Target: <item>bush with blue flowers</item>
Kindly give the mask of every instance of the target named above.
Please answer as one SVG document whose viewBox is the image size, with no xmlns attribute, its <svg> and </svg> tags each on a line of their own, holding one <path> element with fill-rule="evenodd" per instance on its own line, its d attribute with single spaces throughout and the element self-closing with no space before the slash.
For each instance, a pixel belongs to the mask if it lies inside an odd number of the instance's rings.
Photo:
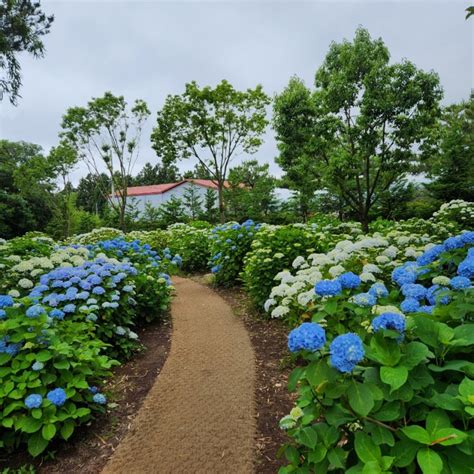
<svg viewBox="0 0 474 474">
<path fill-rule="evenodd" d="M 244 259 L 251 247 L 252 242 L 261 228 L 261 224 L 255 224 L 252 220 L 248 220 L 241 224 L 235 223 L 228 223 L 215 227 L 211 232 L 209 237 L 210 241 L 211 255 L 209 265 L 214 276 L 215 285 L 227 287 L 232 286 L 240 281 L 239 276 L 243 268 Z"/>
<path fill-rule="evenodd" d="M 127 242 L 121 237 L 91 243 L 84 246 L 80 244 L 59 245 L 47 239 L 36 237 L 0 243 L 0 253 L 4 271 L 0 281 L 0 400 L 0 449 L 11 450 L 25 443 L 33 457 L 41 454 L 53 439 L 69 439 L 77 426 L 90 420 L 94 413 L 104 413 L 108 398 L 98 388 L 110 374 L 110 369 L 121 360 L 128 358 L 140 347 L 136 327 L 152 319 L 163 316 L 169 306 L 172 287 L 168 273 L 181 264 L 181 258 L 165 249 L 159 254 L 148 246 L 137 241 Z"/>
<path fill-rule="evenodd" d="M 280 473 L 333 471 L 351 473 L 378 472 L 469 473 L 473 450 L 474 437 L 471 428 L 474 417 L 474 365 L 471 356 L 474 346 L 474 289 L 471 281 L 474 276 L 474 232 L 464 232 L 439 244 L 430 246 L 414 260 L 409 260 L 392 271 L 391 281 L 374 283 L 367 292 L 360 291 L 364 285 L 354 274 L 342 274 L 332 280 L 319 280 L 315 286 L 316 310 L 311 323 L 305 322 L 289 333 L 288 348 L 301 361 L 290 376 L 289 389 L 299 391 L 297 406 L 280 421 L 281 428 L 287 431 L 290 441 L 281 449 L 289 464 L 280 469 Z"/>
</svg>

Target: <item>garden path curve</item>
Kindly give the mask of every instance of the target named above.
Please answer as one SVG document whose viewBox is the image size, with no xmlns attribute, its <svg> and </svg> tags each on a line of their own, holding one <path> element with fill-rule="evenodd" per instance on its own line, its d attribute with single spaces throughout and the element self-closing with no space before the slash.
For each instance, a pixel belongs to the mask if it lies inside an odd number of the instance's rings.
<svg viewBox="0 0 474 474">
<path fill-rule="evenodd" d="M 253 453 L 256 424 L 254 391 L 255 377 L 255 360 L 250 338 L 242 322 L 236 318 L 228 304 L 212 290 L 188 279 L 174 278 L 177 295 L 172 304 L 173 333 L 170 353 L 162 371 L 148 394 L 129 431 L 103 470 L 103 474 L 166 473 L 253 473 Z"/>
</svg>

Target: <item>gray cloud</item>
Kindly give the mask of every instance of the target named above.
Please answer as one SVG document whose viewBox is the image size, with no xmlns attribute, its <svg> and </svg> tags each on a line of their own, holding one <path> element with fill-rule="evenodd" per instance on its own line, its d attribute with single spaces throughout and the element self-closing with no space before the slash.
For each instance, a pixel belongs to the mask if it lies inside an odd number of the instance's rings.
<svg viewBox="0 0 474 474">
<path fill-rule="evenodd" d="M 225 78 L 238 88 L 252 87 L 260 82 L 271 96 L 283 88 L 291 75 L 297 74 L 311 86 L 316 69 L 321 63 L 331 42 L 352 37 L 358 25 L 366 26 L 374 37 L 382 36 L 391 52 L 393 62 L 407 57 L 421 68 L 438 72 L 445 91 L 445 102 L 458 101 L 468 96 L 473 84 L 473 20 L 464 21 L 465 1 L 450 0 L 441 2 L 259 2 L 93 2 L 51 1 L 43 2 L 44 8 L 57 16 L 51 34 L 45 38 L 47 56 L 38 61 L 25 56 L 22 60 L 23 76 L 22 98 L 16 108 L 3 101 L 0 106 L 0 135 L 10 140 L 24 140 L 40 144 L 47 150 L 56 143 L 62 114 L 71 106 L 84 104 L 92 97 L 101 95 L 107 90 L 124 95 L 130 102 L 137 98 L 145 99 L 153 113 L 147 127 L 137 170 L 147 161 L 157 161 L 148 139 L 158 110 L 167 94 L 182 92 L 185 82 L 194 80 L 203 85 L 214 85 Z M 273 133 L 269 129 L 264 144 L 256 155 L 261 161 L 269 162 L 274 173 L 280 172 L 272 160 L 277 153 Z M 86 171 L 82 166 L 74 174 L 75 181 Z M 182 164 L 182 169 L 190 169 L 192 163 Z"/>
</svg>

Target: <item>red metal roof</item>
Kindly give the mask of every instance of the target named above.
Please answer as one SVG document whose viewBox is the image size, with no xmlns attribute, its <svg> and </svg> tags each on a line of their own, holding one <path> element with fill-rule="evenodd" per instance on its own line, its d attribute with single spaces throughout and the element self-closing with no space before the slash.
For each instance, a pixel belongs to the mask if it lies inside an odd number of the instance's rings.
<svg viewBox="0 0 474 474">
<path fill-rule="evenodd" d="M 176 183 L 170 183 L 154 185 L 142 186 L 129 187 L 127 190 L 127 195 L 132 196 L 153 195 L 162 194 L 182 184 L 187 182 L 191 182 L 197 185 L 217 190 L 217 186 L 212 180 L 198 179 L 186 179 Z M 228 181 L 225 181 L 224 186 L 229 187 Z"/>
</svg>

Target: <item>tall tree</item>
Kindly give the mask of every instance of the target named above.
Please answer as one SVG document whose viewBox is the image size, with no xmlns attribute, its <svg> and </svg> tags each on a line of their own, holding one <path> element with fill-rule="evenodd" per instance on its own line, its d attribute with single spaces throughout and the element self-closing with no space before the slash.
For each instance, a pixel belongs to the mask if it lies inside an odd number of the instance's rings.
<svg viewBox="0 0 474 474">
<path fill-rule="evenodd" d="M 194 220 L 198 218 L 202 212 L 202 200 L 199 193 L 197 186 L 190 182 L 190 186 L 184 191 L 183 196 L 183 202 L 185 206 L 188 213 L 192 220 Z"/>
<path fill-rule="evenodd" d="M 183 173 L 183 178 L 186 179 L 203 179 L 212 180 L 212 175 L 208 170 L 208 169 L 198 162 L 199 163 L 196 163 L 193 170 L 189 170 Z"/>
<path fill-rule="evenodd" d="M 426 186 L 433 196 L 440 201 L 449 201 L 455 199 L 462 199 L 468 201 L 474 201 L 474 93 L 472 93 L 469 100 L 446 107 L 443 111 L 442 117 L 434 133 L 434 142 L 430 155 L 428 173 L 434 180 Z"/>
<path fill-rule="evenodd" d="M 320 171 L 315 162 L 321 159 L 321 145 L 323 137 L 327 135 L 328 131 L 323 124 L 316 121 L 316 110 L 312 93 L 305 85 L 302 80 L 296 77 L 292 77 L 284 91 L 275 97 L 274 106 L 273 127 L 275 131 L 279 153 L 276 161 L 285 172 L 282 184 L 297 192 L 296 203 L 302 218 L 305 222 L 312 207 L 316 191 L 320 186 Z"/>
<path fill-rule="evenodd" d="M 90 213 L 98 215 L 103 215 L 107 203 L 107 199 L 102 190 L 107 190 L 111 189 L 110 178 L 104 173 L 98 174 L 88 173 L 86 176 L 81 178 L 77 187 L 77 198 L 76 203 L 78 207 Z"/>
<path fill-rule="evenodd" d="M 12 142 L 5 140 L 0 140 L 0 237 L 9 238 L 22 234 L 29 230 L 43 230 L 51 216 L 52 208 L 52 197 L 54 189 L 54 171 L 43 154 L 40 146 L 24 142 Z"/>
<path fill-rule="evenodd" d="M 179 171 L 176 165 L 172 163 L 165 165 L 159 163 L 155 165 L 147 162 L 142 169 L 133 180 L 133 184 L 136 186 L 140 186 L 161 184 L 177 182 L 181 179 L 179 175 Z"/>
<path fill-rule="evenodd" d="M 269 99 L 260 86 L 244 91 L 236 91 L 231 84 L 224 80 L 214 88 L 208 87 L 200 88 L 195 82 L 187 83 L 183 95 L 168 96 L 162 109 L 158 112 L 157 123 L 151 137 L 154 149 L 165 164 L 180 159 L 195 158 L 204 168 L 218 187 L 219 209 L 221 222 L 225 221 L 224 187 L 231 160 L 239 153 L 255 153 L 262 142 L 262 135 L 268 123 L 266 117 L 266 105 L 269 104 Z"/>
<path fill-rule="evenodd" d="M 357 216 L 367 232 L 370 218 L 370 210 L 381 194 L 408 174 L 417 170 L 420 163 L 421 151 L 430 131 L 439 114 L 439 102 L 443 94 L 437 74 L 423 71 L 407 60 L 394 64 L 389 64 L 389 51 L 381 39 L 373 40 L 367 30 L 359 27 L 352 42 L 332 43 L 324 61 L 316 74 L 315 89 L 311 95 L 313 112 L 295 116 L 283 111 L 280 118 L 288 129 L 295 120 L 301 129 L 301 137 L 311 136 L 307 143 L 288 140 L 285 135 L 277 135 L 277 140 L 289 147 L 293 142 L 298 149 L 293 151 L 295 155 L 311 157 L 312 169 L 318 173 L 322 187 L 341 197 Z M 301 160 L 296 159 L 286 167 L 285 171 L 301 164 Z M 308 159 L 303 159 L 304 164 L 308 164 Z"/>
<path fill-rule="evenodd" d="M 101 189 L 102 193 L 118 216 L 120 229 L 125 230 L 126 226 L 127 191 L 132 171 L 138 157 L 139 145 L 143 126 L 150 113 L 146 104 L 143 100 L 136 100 L 130 109 L 123 96 L 115 96 L 110 92 L 106 92 L 104 96 L 99 98 L 94 98 L 84 107 L 75 107 L 68 109 L 63 118 L 61 138 L 77 150 L 80 159 L 84 161 L 90 172 L 98 176 L 102 173 L 105 167 L 111 182 L 111 189 Z"/>
<path fill-rule="evenodd" d="M 50 27 L 54 19 L 53 15 L 46 15 L 42 10 L 39 1 L 33 2 L 29 0 L 3 0 L 0 7 L 0 102 L 4 95 L 8 96 L 11 103 L 16 106 L 21 84 L 21 67 L 17 55 L 26 52 L 37 58 L 44 56 L 45 49 L 41 38 L 50 31 Z"/>
<path fill-rule="evenodd" d="M 242 220 L 246 218 L 250 218 L 256 220 L 264 220 L 267 215 L 276 208 L 276 200 L 274 194 L 276 180 L 269 174 L 269 166 L 267 163 L 260 165 L 257 160 L 246 160 L 239 165 L 231 169 L 229 173 L 229 182 L 230 186 L 225 190 L 226 201 L 228 205 L 229 213 L 235 220 Z"/>
</svg>

